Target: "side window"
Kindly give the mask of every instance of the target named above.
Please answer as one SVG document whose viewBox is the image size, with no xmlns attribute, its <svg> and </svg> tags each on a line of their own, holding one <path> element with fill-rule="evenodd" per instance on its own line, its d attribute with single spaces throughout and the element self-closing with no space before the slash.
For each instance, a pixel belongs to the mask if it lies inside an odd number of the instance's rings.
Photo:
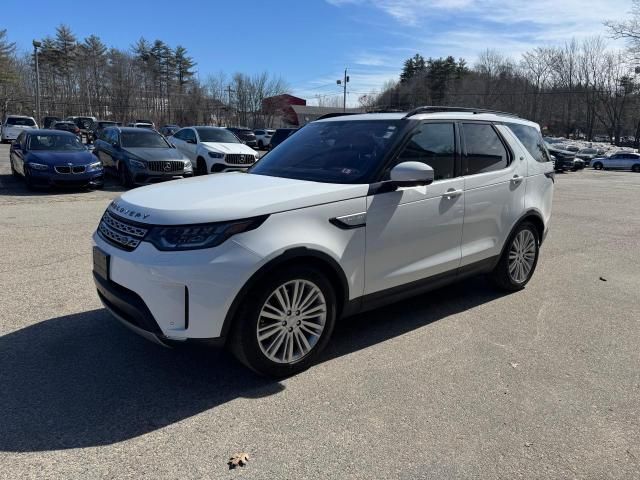
<svg viewBox="0 0 640 480">
<path fill-rule="evenodd" d="M 463 131 L 465 142 L 465 158 L 463 170 L 465 175 L 470 175 L 487 172 L 496 171 L 507 167 L 509 158 L 507 150 L 492 125 L 488 124 L 472 123 L 463 123 Z"/>
<path fill-rule="evenodd" d="M 255 133 L 255 135 L 263 135 L 265 134 L 264 131 L 260 130 L 256 130 Z"/>
<path fill-rule="evenodd" d="M 26 147 L 26 134 L 23 132 L 17 137 L 16 142 L 19 143 L 21 149 L 24 151 Z"/>
<path fill-rule="evenodd" d="M 185 141 L 192 140 L 195 142 L 196 141 L 195 132 L 191 129 L 187 129 L 184 132 L 184 134 L 183 138 Z"/>
<path fill-rule="evenodd" d="M 530 126 L 519 124 L 506 124 L 536 161 L 541 163 L 550 161 L 549 156 L 540 133 L 536 128 Z"/>
<path fill-rule="evenodd" d="M 426 123 L 419 126 L 419 131 L 414 134 L 409 142 L 399 156 L 395 164 L 407 161 L 415 161 L 424 163 L 430 166 L 434 169 L 434 180 L 442 180 L 454 177 L 455 167 L 455 136 L 453 123 Z"/>
</svg>

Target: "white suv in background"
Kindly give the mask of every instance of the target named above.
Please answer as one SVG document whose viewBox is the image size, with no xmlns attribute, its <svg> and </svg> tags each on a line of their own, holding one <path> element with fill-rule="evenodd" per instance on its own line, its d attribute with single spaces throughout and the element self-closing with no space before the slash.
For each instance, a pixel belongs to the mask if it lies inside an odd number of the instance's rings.
<svg viewBox="0 0 640 480">
<path fill-rule="evenodd" d="M 1 125 L 0 134 L 0 142 L 4 143 L 15 140 L 21 132 L 27 129 L 37 129 L 38 125 L 33 117 L 14 115 L 9 115 Z"/>
<path fill-rule="evenodd" d="M 244 144 L 231 132 L 224 128 L 204 126 L 184 127 L 166 139 L 191 160 L 195 168 L 195 175 L 245 170 L 257 161 L 258 157 L 256 151 Z"/>
<path fill-rule="evenodd" d="M 275 132 L 275 130 L 269 129 L 258 129 L 253 131 L 256 137 L 257 143 L 257 149 L 267 149 L 267 146 L 270 144 L 271 138 Z"/>
<path fill-rule="evenodd" d="M 521 290 L 532 277 L 550 218 L 555 173 L 537 124 L 508 114 L 467 109 L 423 107 L 408 113 L 357 114 L 321 119 L 305 126 L 245 173 L 228 173 L 139 188 L 120 195 L 107 209 L 93 238 L 94 278 L 101 301 L 122 322 L 145 337 L 164 344 L 189 340 L 206 340 L 228 346 L 243 363 L 264 375 L 285 376 L 309 367 L 327 343 L 337 319 L 409 297 L 471 275 L 486 273 L 504 290 Z"/>
</svg>

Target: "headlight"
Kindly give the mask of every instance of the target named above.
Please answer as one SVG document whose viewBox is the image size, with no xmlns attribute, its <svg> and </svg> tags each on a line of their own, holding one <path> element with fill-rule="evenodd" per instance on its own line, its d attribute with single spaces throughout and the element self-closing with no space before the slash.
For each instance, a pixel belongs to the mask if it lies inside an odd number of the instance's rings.
<svg viewBox="0 0 640 480">
<path fill-rule="evenodd" d="M 187 170 L 191 170 L 192 168 L 192 164 L 190 160 L 186 160 L 184 163 L 184 169 Z"/>
<path fill-rule="evenodd" d="M 31 162 L 28 163 L 29 167 L 30 168 L 31 168 L 35 170 L 48 170 L 48 165 Z"/>
<path fill-rule="evenodd" d="M 224 158 L 224 153 L 214 152 L 209 151 L 208 153 L 209 157 L 213 158 L 220 159 Z"/>
<path fill-rule="evenodd" d="M 191 250 L 209 248 L 219 245 L 232 236 L 236 234 L 252 230 L 259 227 L 266 219 L 268 215 L 237 221 L 178 226 L 159 226 L 152 228 L 145 240 L 153 244 L 157 249 L 162 251 Z"/>
<path fill-rule="evenodd" d="M 102 163 L 101 161 L 97 161 L 88 165 L 87 170 L 88 172 L 93 171 L 102 170 Z"/>
<path fill-rule="evenodd" d="M 145 169 L 146 167 L 146 165 L 142 162 L 137 160 L 129 159 L 129 164 L 130 162 L 131 167 L 141 169 Z"/>
</svg>

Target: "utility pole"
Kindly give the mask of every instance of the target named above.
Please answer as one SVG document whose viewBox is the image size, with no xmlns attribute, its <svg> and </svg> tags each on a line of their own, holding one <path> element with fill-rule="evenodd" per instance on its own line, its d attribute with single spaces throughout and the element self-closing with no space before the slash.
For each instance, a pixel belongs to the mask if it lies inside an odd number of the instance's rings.
<svg viewBox="0 0 640 480">
<path fill-rule="evenodd" d="M 347 74 L 347 68 L 345 68 L 343 80 L 337 80 L 337 85 L 343 85 L 343 112 L 347 111 L 346 110 L 346 102 L 347 88 L 347 84 L 350 80 L 348 75 Z"/>
<path fill-rule="evenodd" d="M 35 66 L 36 74 L 36 106 L 37 122 L 41 122 L 41 116 L 40 95 L 40 84 L 39 69 L 38 52 L 38 48 L 41 47 L 41 42 L 34 40 L 32 42 L 34 49 Z"/>
<path fill-rule="evenodd" d="M 232 90 L 231 85 L 228 85 L 227 89 L 228 95 L 228 102 L 229 108 L 231 112 L 230 112 L 232 115 L 231 104 L 231 97 L 233 91 L 234 93 L 234 90 Z M 239 123 L 239 119 L 238 117 L 238 121 Z"/>
</svg>

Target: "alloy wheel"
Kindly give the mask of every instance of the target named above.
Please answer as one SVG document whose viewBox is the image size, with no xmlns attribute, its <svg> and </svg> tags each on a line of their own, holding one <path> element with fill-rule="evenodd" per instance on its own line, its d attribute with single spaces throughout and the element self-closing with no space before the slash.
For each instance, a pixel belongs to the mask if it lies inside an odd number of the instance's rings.
<svg viewBox="0 0 640 480">
<path fill-rule="evenodd" d="M 281 364 L 289 364 L 299 361 L 310 353 L 318 342 L 325 328 L 327 317 L 327 306 L 325 297 L 319 287 L 309 280 L 296 279 L 286 282 L 275 289 L 269 296 L 260 310 L 256 333 L 259 347 L 262 353 L 271 361 Z"/>
<path fill-rule="evenodd" d="M 528 278 L 533 268 L 536 257 L 536 240 L 533 234 L 530 230 L 524 229 L 517 234 L 512 243 L 509 251 L 508 264 L 509 274 L 512 280 L 517 283 L 524 283 Z"/>
</svg>

